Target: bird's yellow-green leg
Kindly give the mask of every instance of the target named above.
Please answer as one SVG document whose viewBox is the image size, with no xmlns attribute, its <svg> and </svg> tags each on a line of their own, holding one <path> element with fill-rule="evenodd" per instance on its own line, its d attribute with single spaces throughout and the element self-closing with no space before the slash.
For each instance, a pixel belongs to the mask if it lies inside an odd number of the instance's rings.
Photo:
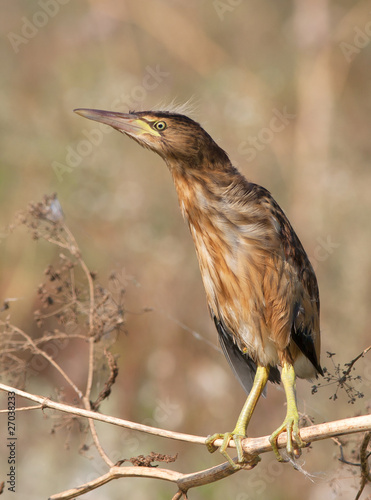
<svg viewBox="0 0 371 500">
<path fill-rule="evenodd" d="M 246 430 L 258 400 L 267 382 L 269 374 L 269 367 L 258 366 L 255 376 L 252 388 L 249 394 L 237 421 L 236 425 L 233 431 L 222 434 L 218 433 L 210 436 L 206 439 L 206 444 L 210 453 L 214 452 L 217 448 L 214 444 L 215 440 L 220 439 L 224 439 L 219 449 L 222 455 L 226 458 L 233 468 L 240 468 L 240 464 L 244 462 L 244 455 L 241 442 L 246 436 Z M 229 443 L 232 439 L 234 440 L 237 452 L 237 465 L 226 451 Z"/>
<path fill-rule="evenodd" d="M 292 457 L 294 453 L 293 442 L 294 441 L 298 449 L 304 447 L 305 443 L 301 440 L 299 432 L 299 417 L 296 402 L 296 384 L 295 380 L 296 378 L 294 368 L 290 363 L 284 363 L 282 370 L 281 377 L 285 391 L 287 403 L 287 410 L 286 417 L 283 423 L 270 437 L 270 442 L 276 456 L 279 461 L 285 461 L 278 451 L 277 442 L 278 436 L 283 432 L 287 431 L 287 444 L 286 448 L 287 452 Z"/>
</svg>

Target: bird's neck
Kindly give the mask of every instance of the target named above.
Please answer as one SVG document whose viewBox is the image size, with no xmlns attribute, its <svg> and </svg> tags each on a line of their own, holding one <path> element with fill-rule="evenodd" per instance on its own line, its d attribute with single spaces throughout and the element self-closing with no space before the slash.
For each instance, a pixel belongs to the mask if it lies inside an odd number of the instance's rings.
<svg viewBox="0 0 371 500">
<path fill-rule="evenodd" d="M 230 164 L 221 166 L 223 168 L 203 169 L 170 168 L 178 196 L 180 206 L 184 219 L 191 225 L 198 227 L 203 222 L 219 213 L 228 213 L 228 207 L 233 202 L 231 194 L 234 185 L 249 185 L 245 178 Z"/>
<path fill-rule="evenodd" d="M 220 193 L 223 189 L 223 175 L 215 172 L 207 172 L 200 170 L 171 169 L 175 186 L 178 196 L 179 203 L 182 214 L 185 220 L 192 223 L 196 220 L 202 219 L 207 216 L 210 210 L 215 209 L 220 201 Z"/>
<path fill-rule="evenodd" d="M 231 272 L 238 276 L 240 259 L 240 254 L 237 250 L 241 236 L 238 229 L 236 213 L 238 207 L 235 201 L 235 189 L 248 183 L 238 171 L 232 167 L 218 171 L 196 170 L 186 170 L 182 173 L 178 170 L 172 169 L 173 177 L 179 200 L 180 207 L 184 218 L 188 224 L 194 242 L 203 281 L 209 305 L 214 314 L 218 309 L 217 289 L 226 291 L 231 282 L 236 290 L 240 284 L 223 279 Z"/>
</svg>

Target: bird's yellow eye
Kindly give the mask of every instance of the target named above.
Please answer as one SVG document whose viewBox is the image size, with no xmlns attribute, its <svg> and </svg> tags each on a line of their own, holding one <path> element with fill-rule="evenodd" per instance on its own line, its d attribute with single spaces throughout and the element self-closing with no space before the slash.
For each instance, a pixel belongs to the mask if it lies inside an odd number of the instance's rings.
<svg viewBox="0 0 371 500">
<path fill-rule="evenodd" d="M 159 131 L 162 131 L 166 129 L 167 125 L 165 121 L 158 121 L 153 124 L 153 128 L 154 128 Z"/>
</svg>

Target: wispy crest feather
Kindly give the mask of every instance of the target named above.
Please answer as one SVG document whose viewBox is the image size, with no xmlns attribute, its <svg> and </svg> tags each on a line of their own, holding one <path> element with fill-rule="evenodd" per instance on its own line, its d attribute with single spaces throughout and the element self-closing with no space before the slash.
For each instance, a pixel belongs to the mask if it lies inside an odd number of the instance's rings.
<svg viewBox="0 0 371 500">
<path fill-rule="evenodd" d="M 164 100 L 159 102 L 153 109 L 153 111 L 159 110 L 164 111 L 171 113 L 185 115 L 190 115 L 190 118 L 195 119 L 199 108 L 199 103 L 194 96 L 193 96 L 183 103 L 180 102 L 175 98 L 168 102 Z"/>
</svg>

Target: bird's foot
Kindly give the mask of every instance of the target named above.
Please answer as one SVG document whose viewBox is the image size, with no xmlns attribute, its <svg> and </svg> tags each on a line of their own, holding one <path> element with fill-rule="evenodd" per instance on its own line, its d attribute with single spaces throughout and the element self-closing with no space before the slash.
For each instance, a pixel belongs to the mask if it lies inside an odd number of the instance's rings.
<svg viewBox="0 0 371 500">
<path fill-rule="evenodd" d="M 217 439 L 222 439 L 223 441 L 219 449 L 220 452 L 223 456 L 229 463 L 233 469 L 238 470 L 242 468 L 249 469 L 253 468 L 261 460 L 259 456 L 247 456 L 244 452 L 242 446 L 242 440 L 247 436 L 240 434 L 234 432 L 221 433 L 217 433 L 207 437 L 205 443 L 209 452 L 211 453 L 215 452 L 219 448 L 214 444 Z M 231 440 L 233 440 L 235 444 L 237 453 L 237 460 L 232 458 L 227 451 L 228 446 Z"/>
<path fill-rule="evenodd" d="M 283 423 L 277 430 L 273 432 L 269 439 L 272 446 L 274 452 L 278 461 L 283 462 L 289 461 L 283 457 L 279 452 L 277 444 L 277 441 L 280 434 L 286 431 L 287 433 L 287 440 L 286 451 L 290 458 L 299 458 L 301 454 L 301 448 L 308 446 L 306 443 L 302 441 L 299 431 L 299 417 L 297 413 L 293 414 L 288 414 L 285 419 Z"/>
</svg>

